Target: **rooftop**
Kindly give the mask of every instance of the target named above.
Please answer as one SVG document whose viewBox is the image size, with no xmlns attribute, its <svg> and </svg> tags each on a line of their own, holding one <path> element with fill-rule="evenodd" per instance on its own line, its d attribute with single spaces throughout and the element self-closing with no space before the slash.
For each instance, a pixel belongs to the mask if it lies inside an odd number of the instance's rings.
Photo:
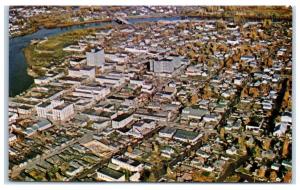
<svg viewBox="0 0 300 190">
<path fill-rule="evenodd" d="M 115 179 L 118 179 L 124 175 L 124 174 L 116 170 L 110 169 L 112 168 L 105 167 L 98 170 L 98 171 L 103 174 L 111 177 Z"/>
</svg>

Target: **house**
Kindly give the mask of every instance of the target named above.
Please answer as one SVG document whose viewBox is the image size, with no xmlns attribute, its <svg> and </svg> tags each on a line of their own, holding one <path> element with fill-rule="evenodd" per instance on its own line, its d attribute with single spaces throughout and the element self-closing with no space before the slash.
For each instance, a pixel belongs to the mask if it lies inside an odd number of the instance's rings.
<svg viewBox="0 0 300 190">
<path fill-rule="evenodd" d="M 9 111 L 9 124 L 14 123 L 18 117 L 18 114 L 14 112 Z"/>
<path fill-rule="evenodd" d="M 262 151 L 261 154 L 262 158 L 266 158 L 271 160 L 275 158 L 276 155 L 275 154 L 272 150 L 268 150 L 266 151 Z"/>
<path fill-rule="evenodd" d="M 246 130 L 252 131 L 255 132 L 259 132 L 260 128 L 260 126 L 256 125 L 246 125 Z"/>
<path fill-rule="evenodd" d="M 201 157 L 204 158 L 208 158 L 211 156 L 209 154 L 204 151 L 200 149 L 199 148 L 196 152 L 196 155 Z"/>
<path fill-rule="evenodd" d="M 174 147 L 173 149 L 171 146 L 165 146 L 160 150 L 161 152 L 161 156 L 171 159 L 169 158 L 173 158 L 172 157 L 175 153 Z"/>
<path fill-rule="evenodd" d="M 231 155 L 237 155 L 237 148 L 234 146 L 232 146 L 232 147 L 226 150 L 226 154 Z"/>
<path fill-rule="evenodd" d="M 92 128 L 99 130 L 102 130 L 109 126 L 110 126 L 111 122 L 112 121 L 107 119 L 104 119 L 95 121 L 94 122 L 92 126 Z"/>
<path fill-rule="evenodd" d="M 138 182 L 140 181 L 141 174 L 139 173 L 141 172 L 137 172 L 133 173 L 129 178 L 129 181 Z"/>
<path fill-rule="evenodd" d="M 34 79 L 34 83 L 37 84 L 48 84 L 50 82 L 50 78 L 45 76 L 44 76 Z"/>
<path fill-rule="evenodd" d="M 255 61 L 255 57 L 253 56 L 241 56 L 240 60 L 241 58 L 241 60 L 246 62 L 246 63 L 250 62 Z"/>
<path fill-rule="evenodd" d="M 281 122 L 280 124 L 276 126 L 274 131 L 273 134 L 275 136 L 280 137 L 285 134 L 289 126 L 289 124 Z"/>
<path fill-rule="evenodd" d="M 287 111 L 283 113 L 281 117 L 281 122 L 288 123 L 292 123 L 292 113 L 291 112 L 287 112 Z"/>
<path fill-rule="evenodd" d="M 281 165 L 277 163 L 274 163 L 271 165 L 271 169 L 277 171 L 279 171 Z"/>
</svg>

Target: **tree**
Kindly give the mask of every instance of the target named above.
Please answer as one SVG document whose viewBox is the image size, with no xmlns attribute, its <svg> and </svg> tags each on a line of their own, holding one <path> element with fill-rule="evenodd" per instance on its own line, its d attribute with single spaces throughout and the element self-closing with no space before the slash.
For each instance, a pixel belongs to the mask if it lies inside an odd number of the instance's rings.
<svg viewBox="0 0 300 190">
<path fill-rule="evenodd" d="M 168 165 L 167 170 L 167 176 L 170 178 L 175 180 L 176 178 L 176 173 L 172 171 L 170 167 Z"/>
<path fill-rule="evenodd" d="M 282 154 L 283 157 L 286 157 L 289 152 L 288 147 L 289 149 L 289 140 L 290 139 L 286 138 L 283 145 Z"/>
<path fill-rule="evenodd" d="M 225 29 L 226 27 L 226 26 L 223 20 L 221 19 L 216 22 L 216 27 L 218 30 L 221 29 Z"/>
<path fill-rule="evenodd" d="M 247 150 L 245 142 L 245 140 L 244 136 L 239 136 L 238 141 L 240 146 L 240 150 L 244 156 L 245 155 L 247 154 Z"/>
<path fill-rule="evenodd" d="M 283 182 L 286 183 L 290 183 L 292 179 L 292 171 L 290 170 L 289 169 L 285 175 L 284 174 Z"/>
<path fill-rule="evenodd" d="M 134 152 L 133 151 L 132 147 L 130 145 L 127 147 L 127 151 L 130 153 Z"/>
<path fill-rule="evenodd" d="M 261 150 L 258 145 L 256 145 L 253 152 L 255 158 L 256 157 L 260 157 L 261 155 Z"/>
<path fill-rule="evenodd" d="M 225 138 L 225 130 L 223 126 L 220 130 L 220 137 L 223 141 Z"/>
<path fill-rule="evenodd" d="M 267 169 L 266 166 L 264 166 L 264 165 L 260 167 L 258 171 L 258 175 L 260 178 L 264 178 L 265 177 L 266 169 Z"/>
<path fill-rule="evenodd" d="M 148 177 L 148 182 L 157 182 L 157 178 L 153 172 L 151 172 L 149 178 Z"/>
<path fill-rule="evenodd" d="M 192 101 L 190 101 L 192 105 L 196 104 L 198 100 L 198 95 L 196 93 L 192 95 L 191 100 Z"/>
<path fill-rule="evenodd" d="M 154 153 L 159 154 L 160 152 L 159 145 L 157 143 L 153 142 L 153 147 Z"/>
<path fill-rule="evenodd" d="M 257 88 L 253 87 L 252 86 L 249 90 L 249 95 L 253 97 L 258 97 L 260 93 L 259 92 Z"/>
<path fill-rule="evenodd" d="M 276 171 L 272 170 L 274 171 L 271 171 L 270 176 L 270 181 L 272 182 L 276 182 L 277 175 Z"/>
<path fill-rule="evenodd" d="M 265 150 L 269 150 L 270 148 L 271 143 L 272 139 L 268 138 L 269 139 L 265 139 L 263 145 L 263 147 Z"/>
<path fill-rule="evenodd" d="M 271 19 L 264 19 L 263 23 L 263 27 L 266 28 L 270 28 L 272 24 L 272 23 Z"/>
</svg>

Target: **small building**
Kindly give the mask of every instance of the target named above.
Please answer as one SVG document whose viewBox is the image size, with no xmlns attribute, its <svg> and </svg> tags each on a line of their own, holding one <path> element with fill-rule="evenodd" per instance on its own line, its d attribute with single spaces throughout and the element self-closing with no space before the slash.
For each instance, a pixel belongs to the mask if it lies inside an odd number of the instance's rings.
<svg viewBox="0 0 300 190">
<path fill-rule="evenodd" d="M 17 140 L 17 138 L 15 134 L 10 133 L 9 136 L 9 143 L 11 143 Z"/>
<path fill-rule="evenodd" d="M 168 138 L 172 138 L 175 133 L 177 129 L 175 128 L 169 127 L 165 127 L 165 128 L 159 131 L 159 136 L 161 137 Z"/>
<path fill-rule="evenodd" d="M 188 131 L 180 129 L 177 129 L 173 137 L 176 140 L 183 141 L 181 142 L 193 143 L 197 142 L 202 136 L 202 135 L 203 134 L 192 131 Z"/>
<path fill-rule="evenodd" d="M 122 128 L 124 127 L 132 121 L 133 121 L 133 114 L 126 113 L 121 115 L 120 115 L 113 119 L 112 122 L 112 127 L 116 129 L 117 128 Z"/>
<path fill-rule="evenodd" d="M 209 114 L 209 111 L 207 109 L 203 109 L 188 107 L 187 107 L 183 109 L 182 112 L 182 117 L 188 119 L 201 119 L 204 115 Z"/>
<path fill-rule="evenodd" d="M 125 180 L 125 174 L 124 174 L 121 172 L 107 167 L 103 167 L 103 168 L 97 170 L 96 175 L 97 173 L 97 179 L 110 182 L 124 182 Z"/>
<path fill-rule="evenodd" d="M 70 166 L 66 172 L 67 175 L 70 176 L 74 176 L 83 171 L 85 169 L 81 166 L 78 167 Z"/>
<path fill-rule="evenodd" d="M 84 77 L 94 79 L 95 77 L 95 67 L 91 66 L 83 66 L 79 68 L 73 67 L 69 68 L 68 71 L 68 75 L 72 77 Z"/>
<path fill-rule="evenodd" d="M 132 172 L 138 172 L 143 170 L 143 164 L 138 161 L 122 156 L 116 156 L 111 159 L 111 161 L 112 163 L 117 165 L 121 167 L 122 168 L 123 168 Z"/>
<path fill-rule="evenodd" d="M 38 131 L 42 131 L 47 129 L 53 126 L 49 120 L 45 119 L 41 119 L 40 121 L 33 125 L 37 127 Z"/>
</svg>

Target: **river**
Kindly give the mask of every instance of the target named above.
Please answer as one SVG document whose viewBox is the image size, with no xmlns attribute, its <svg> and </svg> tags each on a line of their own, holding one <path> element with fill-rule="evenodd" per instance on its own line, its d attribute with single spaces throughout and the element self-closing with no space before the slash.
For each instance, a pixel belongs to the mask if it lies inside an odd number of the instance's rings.
<svg viewBox="0 0 300 190">
<path fill-rule="evenodd" d="M 116 24 L 113 22 L 100 22 L 96 23 L 91 23 L 80 25 L 76 25 L 68 27 L 58 28 L 49 29 L 43 28 L 34 33 L 9 39 L 9 96 L 12 97 L 17 95 L 23 92 L 29 88 L 33 83 L 33 78 L 27 74 L 27 63 L 23 51 L 24 48 L 30 44 L 31 40 L 36 39 L 41 39 L 45 37 L 48 37 L 60 34 L 66 32 L 78 29 L 88 28 L 102 26 L 109 24 Z M 148 22 L 154 22 L 160 20 L 168 20 L 168 21 L 185 19 L 182 17 L 161 17 L 159 18 L 139 18 L 129 19 L 128 21 L 133 24 L 135 23 Z"/>
</svg>

